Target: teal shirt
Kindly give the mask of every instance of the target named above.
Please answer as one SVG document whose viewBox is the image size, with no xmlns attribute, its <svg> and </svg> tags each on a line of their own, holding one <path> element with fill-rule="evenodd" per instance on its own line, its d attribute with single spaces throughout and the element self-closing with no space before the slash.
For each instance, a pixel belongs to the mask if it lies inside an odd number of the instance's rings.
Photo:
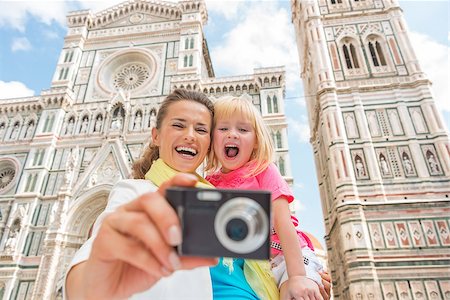
<svg viewBox="0 0 450 300">
<path fill-rule="evenodd" d="M 213 295 L 213 299 L 225 300 L 246 299 L 257 300 L 259 299 L 247 282 L 245 278 L 243 269 L 244 263 L 244 259 L 233 259 L 233 271 L 230 275 L 230 271 L 228 267 L 223 265 L 223 259 L 221 258 L 217 266 L 210 268 L 210 274 L 212 283 Z"/>
</svg>

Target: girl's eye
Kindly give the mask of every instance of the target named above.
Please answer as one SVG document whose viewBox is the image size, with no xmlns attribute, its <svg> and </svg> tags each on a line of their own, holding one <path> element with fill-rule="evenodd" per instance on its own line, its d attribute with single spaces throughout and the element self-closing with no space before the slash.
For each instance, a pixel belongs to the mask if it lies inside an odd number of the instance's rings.
<svg viewBox="0 0 450 300">
<path fill-rule="evenodd" d="M 243 132 L 247 132 L 249 131 L 245 128 L 240 128 L 239 131 Z"/>
<path fill-rule="evenodd" d="M 217 129 L 220 131 L 225 131 L 228 129 L 225 127 L 221 127 Z"/>
</svg>

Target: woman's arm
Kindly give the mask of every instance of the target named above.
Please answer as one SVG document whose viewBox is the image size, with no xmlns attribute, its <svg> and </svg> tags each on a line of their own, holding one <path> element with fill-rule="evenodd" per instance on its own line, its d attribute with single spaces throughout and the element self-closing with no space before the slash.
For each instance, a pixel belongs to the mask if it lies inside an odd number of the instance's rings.
<svg viewBox="0 0 450 300">
<path fill-rule="evenodd" d="M 66 292 L 69 299 L 122 299 L 150 288 L 163 276 L 168 276 L 177 269 L 189 269 L 201 266 L 212 265 L 216 263 L 216 259 L 190 258 L 179 258 L 172 247 L 181 243 L 181 234 L 177 215 L 167 202 L 163 196 L 167 187 L 174 185 L 183 186 L 193 186 L 196 182 L 196 178 L 187 174 L 180 174 L 162 185 L 157 192 L 145 194 L 119 208 L 104 219 L 93 242 L 89 259 L 76 265 L 69 271 L 66 281 Z"/>
</svg>

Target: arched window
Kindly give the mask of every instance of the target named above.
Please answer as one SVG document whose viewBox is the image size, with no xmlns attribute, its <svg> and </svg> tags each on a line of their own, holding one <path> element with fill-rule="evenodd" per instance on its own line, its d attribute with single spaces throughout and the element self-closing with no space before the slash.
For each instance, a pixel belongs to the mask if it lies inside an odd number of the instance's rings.
<svg viewBox="0 0 450 300">
<path fill-rule="evenodd" d="M 193 49 L 194 47 L 194 38 L 191 38 L 190 41 L 190 48 Z"/>
<path fill-rule="evenodd" d="M 355 46 L 351 42 L 343 45 L 343 51 L 347 69 L 355 69 L 359 68 L 359 64 Z"/>
<path fill-rule="evenodd" d="M 185 40 L 185 47 L 183 48 L 188 49 L 189 45 L 189 40 L 187 37 Z"/>
<path fill-rule="evenodd" d="M 189 58 L 189 66 L 191 67 L 193 64 L 193 55 L 190 55 Z"/>
<path fill-rule="evenodd" d="M 381 65 L 382 66 L 386 66 L 386 62 L 380 43 L 377 41 L 374 42 L 370 41 L 369 40 L 369 45 L 368 43 L 370 54 L 372 59 L 373 65 L 377 67 Z"/>
<path fill-rule="evenodd" d="M 63 79 L 66 80 L 68 75 L 69 69 L 70 68 L 66 68 L 64 74 Z"/>
<path fill-rule="evenodd" d="M 282 141 L 282 136 L 280 131 L 277 131 L 275 135 L 275 141 L 277 149 L 279 149 L 283 148 Z"/>
<path fill-rule="evenodd" d="M 281 156 L 278 161 L 278 167 L 281 175 L 284 176 L 286 175 L 285 164 L 285 162 L 283 158 Z"/>
<path fill-rule="evenodd" d="M 188 58 L 186 54 L 184 57 L 184 61 L 183 66 L 186 67 L 187 67 L 188 63 Z"/>
<path fill-rule="evenodd" d="M 273 98 L 273 111 L 274 113 L 278 113 L 279 112 L 278 107 L 277 97 L 274 95 Z"/>
<path fill-rule="evenodd" d="M 58 80 L 62 80 L 64 75 L 64 69 L 63 67 L 60 71 L 59 75 Z"/>
<path fill-rule="evenodd" d="M 272 113 L 272 102 L 269 96 L 267 96 L 267 102 L 266 100 L 267 104 L 267 111 L 268 113 Z"/>
</svg>

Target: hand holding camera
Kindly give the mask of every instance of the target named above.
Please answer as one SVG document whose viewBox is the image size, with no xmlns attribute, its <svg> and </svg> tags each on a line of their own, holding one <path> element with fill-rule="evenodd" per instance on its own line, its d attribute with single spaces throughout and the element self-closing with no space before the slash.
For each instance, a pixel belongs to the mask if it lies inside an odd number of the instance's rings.
<svg viewBox="0 0 450 300">
<path fill-rule="evenodd" d="M 177 248 L 179 255 L 214 257 L 235 257 L 255 259 L 268 259 L 270 255 L 271 192 L 263 191 L 235 190 L 227 189 L 202 189 L 194 188 L 174 187 L 166 189 L 166 198 L 178 214 L 182 228 L 183 242 Z"/>
</svg>

